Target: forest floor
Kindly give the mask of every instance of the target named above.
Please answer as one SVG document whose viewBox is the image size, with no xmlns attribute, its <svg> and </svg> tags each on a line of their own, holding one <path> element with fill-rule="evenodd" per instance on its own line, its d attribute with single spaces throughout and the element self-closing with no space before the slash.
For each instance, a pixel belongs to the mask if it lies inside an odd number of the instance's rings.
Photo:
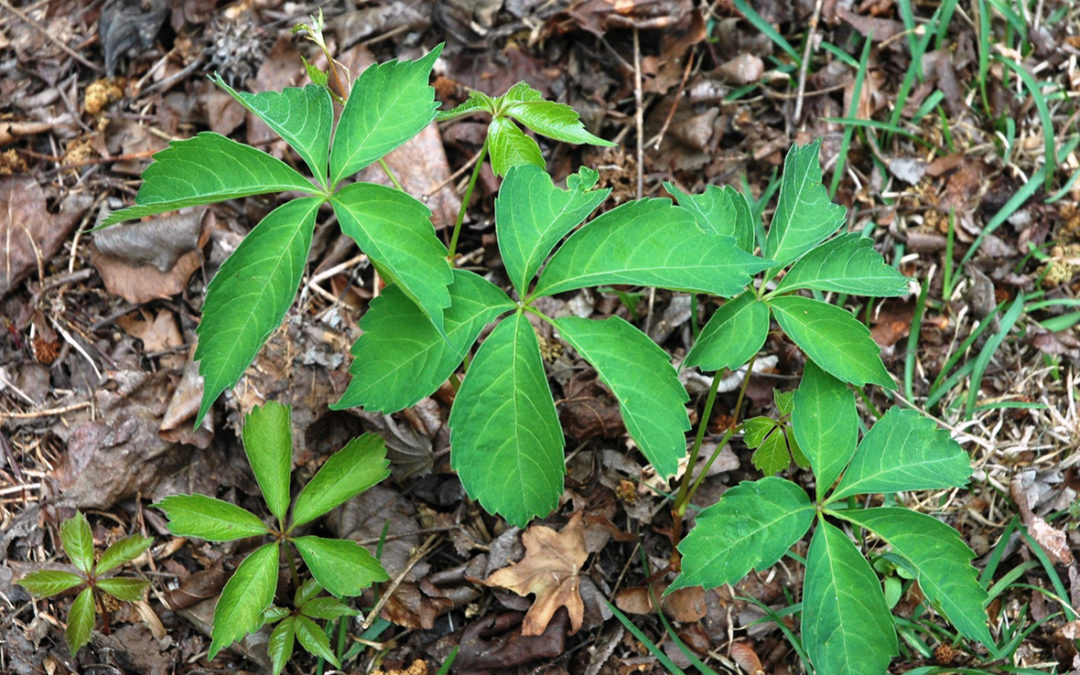
<svg viewBox="0 0 1080 675">
<path fill-rule="evenodd" d="M 211 613 L 225 578 L 251 546 L 175 538 L 151 504 L 171 494 L 196 491 L 259 509 L 258 491 L 238 439 L 240 419 L 253 405 L 272 399 L 292 404 L 295 470 L 306 480 L 345 441 L 366 429 L 387 439 L 392 477 L 339 510 L 324 527 L 373 548 L 397 583 L 371 628 L 348 624 L 346 672 L 433 672 L 452 658 L 454 672 L 664 673 L 654 652 L 611 613 L 608 599 L 678 668 L 693 668 L 672 634 L 716 672 L 803 673 L 795 644 L 803 568 L 788 558 L 732 587 L 667 596 L 663 623 L 648 598 L 666 585 L 672 526 L 667 490 L 628 441 L 614 399 L 570 349 L 547 364 L 568 444 L 566 492 L 558 510 L 539 523 L 560 530 L 582 513 L 588 558 L 578 572 L 584 626 L 574 633 L 560 608 L 539 637 L 522 637 L 520 621 L 534 599 L 486 586 L 481 580 L 523 556 L 522 533 L 468 499 L 449 465 L 449 387 L 394 416 L 328 409 L 346 387 L 358 321 L 377 290 L 374 269 L 338 228 L 319 223 L 299 298 L 240 383 L 193 429 L 202 387 L 192 357 L 206 285 L 223 258 L 275 203 L 263 197 L 232 201 L 135 226 L 90 232 L 108 212 L 131 204 L 152 154 L 199 131 L 214 130 L 295 162 L 287 147 L 205 76 L 216 71 L 237 88 L 263 92 L 307 83 L 301 55 L 320 65 L 318 50 L 290 30 L 321 7 L 309 3 L 135 0 L 0 3 L 0 673 L 169 673 L 265 670 L 266 636 L 255 635 L 207 662 Z M 906 506 L 945 517 L 976 553 L 975 566 L 991 586 L 991 631 L 1007 657 L 993 661 L 957 635 L 908 582 L 894 609 L 902 649 L 890 672 L 1078 672 L 1080 569 L 1077 565 L 1080 419 L 1076 400 L 1080 275 L 1080 6 L 1063 0 L 747 0 L 377 0 L 323 5 L 330 49 L 355 76 L 373 62 L 418 56 L 445 42 L 432 82 L 445 109 L 462 102 L 471 88 L 498 95 L 520 80 L 577 110 L 590 130 L 617 145 L 606 149 L 540 141 L 556 182 L 586 164 L 613 193 L 602 210 L 641 196 L 666 196 L 663 181 L 697 193 L 710 184 L 735 185 L 769 218 L 787 148 L 821 138 L 825 183 L 848 210 L 848 230 L 864 233 L 923 293 L 850 307 L 866 321 L 899 390 L 870 390 L 860 402 L 864 418 L 896 402 L 938 419 L 969 452 L 975 471 L 968 490 L 902 496 Z M 88 515 L 98 546 L 136 532 L 156 539 L 137 571 L 153 584 L 147 600 L 117 607 L 73 658 L 62 638 L 73 595 L 35 602 L 15 581 L 34 569 L 66 565 L 57 529 L 77 508 Z M 424 197 L 443 236 L 453 225 L 487 122 L 467 117 L 433 126 L 387 159 L 408 191 Z M 715 303 L 702 302 L 693 321 L 689 295 L 633 288 L 615 293 L 577 291 L 552 300 L 597 318 L 618 313 L 633 321 L 678 360 Z M 765 344 L 741 411 L 735 409 L 740 374 L 722 392 L 708 427 L 714 444 L 732 418 L 775 413 L 773 390 L 794 390 L 805 357 L 776 331 Z M 501 275 L 492 219 L 498 181 L 485 166 L 467 212 L 460 264 Z M 720 455 L 694 502 L 709 505 L 728 487 L 760 475 L 738 437 Z M 684 372 L 693 420 L 700 416 L 708 380 Z M 287 672 L 329 672 L 298 649 Z"/>
</svg>

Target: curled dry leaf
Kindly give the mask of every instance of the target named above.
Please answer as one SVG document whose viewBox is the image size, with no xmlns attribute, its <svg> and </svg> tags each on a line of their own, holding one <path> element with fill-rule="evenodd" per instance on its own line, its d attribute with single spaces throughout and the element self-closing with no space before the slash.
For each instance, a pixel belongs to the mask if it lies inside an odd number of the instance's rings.
<svg viewBox="0 0 1080 675">
<path fill-rule="evenodd" d="M 506 588 L 520 595 L 535 594 L 535 599 L 522 624 L 522 635 L 537 636 L 543 634 L 559 606 L 567 608 L 573 634 L 583 625 L 584 605 L 579 591 L 580 581 L 579 572 L 588 555 L 585 546 L 581 514 L 575 514 L 567 525 L 558 533 L 546 526 L 536 525 L 529 527 L 521 536 L 527 553 L 522 560 L 508 567 L 496 571 L 484 581 L 485 585 Z"/>
</svg>

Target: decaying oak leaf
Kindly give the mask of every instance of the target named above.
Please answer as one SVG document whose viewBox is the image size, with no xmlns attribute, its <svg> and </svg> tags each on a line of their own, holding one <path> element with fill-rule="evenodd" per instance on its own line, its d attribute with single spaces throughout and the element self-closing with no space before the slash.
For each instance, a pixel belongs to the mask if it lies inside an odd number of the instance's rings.
<svg viewBox="0 0 1080 675">
<path fill-rule="evenodd" d="M 588 555 L 585 546 L 581 514 L 574 514 L 568 524 L 558 533 L 548 527 L 537 525 L 529 527 L 521 536 L 527 554 L 520 561 L 493 573 L 483 582 L 488 585 L 505 588 L 520 595 L 535 594 L 535 601 L 523 620 L 522 636 L 537 636 L 543 634 L 557 609 L 565 605 L 570 617 L 571 634 L 579 630 L 583 622 L 584 604 L 579 591 L 580 581 L 579 572 Z"/>
</svg>

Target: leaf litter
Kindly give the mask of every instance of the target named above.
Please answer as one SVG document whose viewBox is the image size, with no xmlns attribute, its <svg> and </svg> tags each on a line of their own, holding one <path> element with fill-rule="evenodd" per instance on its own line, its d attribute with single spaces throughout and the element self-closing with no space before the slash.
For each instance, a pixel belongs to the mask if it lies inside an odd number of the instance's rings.
<svg viewBox="0 0 1080 675">
<path fill-rule="evenodd" d="M 602 505 L 633 536 L 569 551 L 562 567 L 527 547 L 518 563 L 576 578 L 583 608 L 575 630 L 576 594 L 560 584 L 508 608 L 477 580 L 491 574 L 489 549 L 504 536 L 512 549 L 545 524 L 515 532 L 465 500 L 447 462 L 449 389 L 395 416 L 325 412 L 347 384 L 344 364 L 333 360 L 356 335 L 359 314 L 382 289 L 373 269 L 317 231 L 311 268 L 335 271 L 302 287 L 302 299 L 239 384 L 197 432 L 190 431 L 200 391 L 187 363 L 207 281 L 249 227 L 274 206 L 252 200 L 211 208 L 206 229 L 169 226 L 162 253 L 155 242 L 118 274 L 96 251 L 107 237 L 86 234 L 103 200 L 127 201 L 125 183 L 167 139 L 208 127 L 257 141 L 265 138 L 252 118 L 216 99 L 199 70 L 208 63 L 255 92 L 298 81 L 297 46 L 283 34 L 285 5 L 271 1 L 225 9 L 191 1 L 162 19 L 154 2 L 131 13 L 126 35 L 110 32 L 108 11 L 87 3 L 63 2 L 0 17 L 0 137 L 2 184 L 0 298 L 0 506 L 4 518 L 0 591 L 17 604 L 25 601 L 5 571 L 48 562 L 52 548 L 37 525 L 54 528 L 76 506 L 96 506 L 91 522 L 166 536 L 147 505 L 156 495 L 191 491 L 228 494 L 245 504 L 256 491 L 236 457 L 238 420 L 253 404 L 281 397 L 297 411 L 297 466 L 315 468 L 341 428 L 378 430 L 397 453 L 396 482 L 385 500 L 414 507 L 405 517 L 377 504 L 355 537 L 377 541 L 385 521 L 402 571 L 430 536 L 436 540 L 386 604 L 406 627 L 383 664 L 403 671 L 419 659 L 433 671 L 457 645 L 462 670 L 525 668 L 547 663 L 557 673 L 655 665 L 635 640 L 617 637 L 593 663 L 585 646 L 616 624 L 600 612 L 591 620 L 588 593 L 623 599 L 666 584 L 640 569 L 640 543 L 653 571 L 663 571 L 670 549 L 661 483 L 641 474 L 643 462 L 625 441 L 602 384 L 569 357 L 545 365 L 575 440 L 559 522 L 582 523 Z M 898 118 L 909 136 L 861 128 L 853 136 L 836 199 L 851 209 L 855 231 L 869 227 L 909 277 L 929 281 L 928 301 L 912 356 L 906 350 L 915 317 L 913 299 L 888 300 L 868 313 L 878 343 L 892 348 L 891 372 L 902 377 L 909 362 L 916 406 L 937 389 L 934 384 L 975 359 L 1001 324 L 1000 303 L 1023 293 L 1043 293 L 992 355 L 980 383 L 958 378 L 934 408 L 970 452 L 978 473 L 970 493 L 903 496 L 910 507 L 948 514 L 980 554 L 987 556 L 1014 515 L 1051 559 L 1075 606 L 1080 576 L 1070 558 L 1076 547 L 1075 465 L 1069 453 L 1078 440 L 1074 372 L 1077 337 L 1067 309 L 1075 295 L 1076 183 L 1052 202 L 1040 191 L 987 228 L 1043 163 L 1043 135 L 1068 140 L 1070 98 L 1050 99 L 1052 130 L 1043 129 L 1027 92 L 995 61 L 988 68 L 986 101 L 978 87 L 978 34 L 955 20 L 922 60 L 922 72 Z M 707 184 L 748 184 L 755 199 L 764 195 L 788 145 L 824 135 L 822 164 L 836 166 L 851 105 L 855 70 L 838 52 L 857 60 L 864 36 L 873 34 L 869 69 L 855 116 L 886 122 L 911 59 L 900 3 L 823 4 L 803 93 L 802 119 L 792 119 L 798 74 L 790 54 L 726 4 L 699 9 L 688 2 L 509 2 L 447 3 L 437 12 L 415 14 L 419 3 L 380 2 L 332 20 L 343 62 L 357 64 L 404 55 L 447 41 L 438 74 L 439 98 L 452 106 L 470 86 L 497 93 L 521 79 L 576 108 L 620 148 L 580 150 L 543 145 L 557 179 L 581 162 L 597 167 L 615 202 L 635 197 L 638 171 L 646 194 L 659 194 L 663 179 L 697 193 Z M 61 631 L 23 611 L 11 619 L 10 667 L 21 673 L 43 665 L 106 663 L 126 672 L 150 672 L 198 654 L 215 589 L 189 582 L 235 555 L 166 538 L 151 560 L 170 578 L 168 591 L 209 599 L 201 615 L 169 619 L 171 642 L 156 641 L 140 618 L 126 616 L 74 663 L 55 647 Z M 679 637 L 702 657 L 726 653 L 746 670 L 790 671 L 798 657 L 751 597 L 779 611 L 801 592 L 800 565 L 784 562 L 706 597 L 704 617 L 672 611 Z M 465 121 L 426 130 L 414 153 L 387 160 L 412 193 L 430 194 L 437 221 L 452 221 L 479 135 Z M 1075 625 L 1038 594 L 1016 587 L 990 607 L 992 619 L 1029 625 L 1044 617 L 1014 654 L 1014 665 L 1076 667 Z M 1017 57 L 1049 87 L 1076 88 L 1075 15 L 1047 10 L 1027 25 L 1032 50 Z M 687 300 L 660 291 L 628 308 L 618 293 L 604 291 L 586 308 L 595 319 L 615 315 L 653 327 L 676 359 L 691 345 L 689 320 L 663 311 Z M 789 344 L 770 336 L 762 353 L 773 365 L 752 377 L 747 415 L 771 414 L 772 389 L 792 390 L 802 359 Z M 498 181 L 484 172 L 462 246 L 467 260 L 507 287 L 498 262 L 483 253 Z M 749 448 L 736 439 L 701 492 L 711 498 L 744 479 L 757 478 Z M 747 3 L 791 44 L 803 45 L 810 7 L 805 4 Z M 644 80 L 642 152 L 635 148 L 634 31 Z M 652 611 L 634 619 L 673 658 L 683 659 Z M 1020 540 L 1004 542 L 1000 573 L 1035 554 Z M 1017 582 L 1049 590 L 1055 578 L 1042 567 L 1029 567 Z M 1051 190 L 1060 190 L 1077 167 L 1074 150 L 1062 156 Z M 123 99 L 99 89 L 109 69 L 123 80 Z M 736 403 L 733 392 L 721 396 L 713 429 Z M 935 662 L 913 654 L 895 664 L 899 670 Z M 937 89 L 945 96 L 917 122 L 914 117 Z M 1007 18 L 993 16 L 994 40 L 1003 40 Z M 984 409 L 965 410 L 969 386 Z M 693 381 L 694 407 L 710 383 Z M 64 598 L 49 607 L 52 616 L 65 616 Z M 258 664 L 262 646 L 240 648 Z M 985 320 L 990 331 L 963 345 Z M 296 163 L 282 144 L 267 149 Z M 534 616 L 525 638 L 522 613 Z"/>
</svg>

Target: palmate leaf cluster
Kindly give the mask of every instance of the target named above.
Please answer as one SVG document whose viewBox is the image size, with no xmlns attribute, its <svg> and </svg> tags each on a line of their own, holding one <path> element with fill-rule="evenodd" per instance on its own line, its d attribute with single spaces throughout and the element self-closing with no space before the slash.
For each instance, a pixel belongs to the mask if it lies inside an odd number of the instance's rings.
<svg viewBox="0 0 1080 675">
<path fill-rule="evenodd" d="M 122 576 L 102 577 L 141 555 L 153 544 L 152 538 L 139 535 L 130 536 L 117 541 L 108 547 L 95 562 L 93 535 L 85 515 L 77 511 L 75 515 L 61 524 L 60 542 L 78 573 L 59 570 L 40 570 L 24 576 L 17 583 L 39 598 L 47 598 L 77 587 L 84 586 L 75 599 L 68 614 L 65 638 L 73 656 L 90 638 L 96 619 L 96 594 L 103 592 L 119 600 L 133 602 L 140 600 L 149 583 L 145 580 Z"/>
<path fill-rule="evenodd" d="M 862 495 L 910 490 L 964 487 L 971 472 L 966 452 L 932 421 L 911 410 L 891 409 L 859 440 L 854 395 L 846 385 L 809 362 L 794 401 L 792 429 L 815 474 L 817 499 L 812 501 L 802 487 L 786 479 L 771 477 L 739 484 L 698 515 L 696 526 L 678 547 L 683 555 L 682 571 L 667 591 L 698 585 L 710 588 L 738 581 L 752 569 L 763 570 L 778 561 L 816 523 L 807 556 L 801 620 L 802 639 L 817 673 L 884 673 L 897 650 L 896 633 L 882 587 L 870 564 L 838 523 L 871 533 L 908 565 L 928 600 L 966 637 L 996 650 L 987 626 L 987 592 L 978 581 L 971 561 L 974 555 L 953 528 L 930 516 L 898 507 L 859 508 L 849 499 Z"/>
<path fill-rule="evenodd" d="M 332 539 L 311 535 L 297 536 L 293 530 L 312 521 L 379 482 L 389 474 L 384 441 L 375 434 L 363 434 L 330 457 L 294 499 L 290 499 L 292 449 L 289 407 L 271 402 L 255 409 L 246 417 L 243 429 L 244 448 L 268 509 L 277 523 L 270 527 L 256 515 L 229 502 L 202 495 L 179 495 L 167 497 L 155 506 L 167 513 L 169 530 L 177 535 L 219 542 L 266 535 L 273 538 L 252 552 L 240 563 L 222 591 L 214 610 L 209 657 L 262 626 L 276 594 L 282 547 L 295 546 L 317 585 L 338 598 L 358 595 L 373 583 L 389 579 L 381 564 L 364 548 L 352 540 Z M 291 631 L 287 647 L 270 641 L 276 668 L 281 654 L 291 652 L 293 635 L 308 650 L 324 656 L 318 649 L 322 642 L 308 633 L 311 618 L 327 618 L 303 609 L 318 590 L 305 585 L 294 617 L 282 631 Z M 280 620 L 284 615 L 271 612 L 269 619 Z M 324 602 L 328 608 L 338 604 Z"/>
</svg>

